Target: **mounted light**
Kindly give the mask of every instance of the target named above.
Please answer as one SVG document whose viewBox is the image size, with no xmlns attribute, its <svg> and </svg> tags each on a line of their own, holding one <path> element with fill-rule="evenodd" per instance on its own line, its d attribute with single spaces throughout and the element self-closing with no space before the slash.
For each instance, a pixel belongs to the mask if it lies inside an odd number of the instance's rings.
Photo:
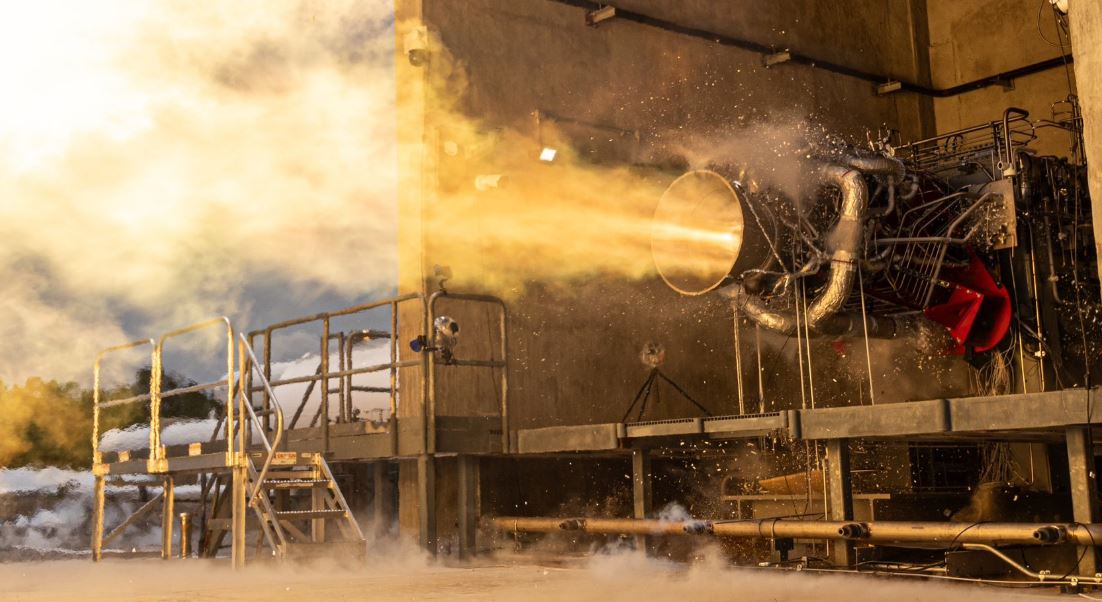
<svg viewBox="0 0 1102 602">
<path fill-rule="evenodd" d="M 890 81 L 886 83 L 877 85 L 877 95 L 887 95 L 902 90 L 903 86 L 901 81 Z"/>
<path fill-rule="evenodd" d="M 553 148 L 549 147 L 544 147 L 541 151 L 539 157 L 540 160 L 546 162 L 550 162 L 554 161 L 557 155 L 557 150 Z"/>
<path fill-rule="evenodd" d="M 480 192 L 485 192 L 494 189 L 502 188 L 506 186 L 509 178 L 503 174 L 483 174 L 475 177 L 474 182 L 475 189 Z"/>
<path fill-rule="evenodd" d="M 427 64 L 429 59 L 429 47 L 427 28 L 420 26 L 412 29 L 406 33 L 403 39 L 404 50 L 410 65 L 416 67 L 421 67 Z"/>
<path fill-rule="evenodd" d="M 788 50 L 766 55 L 763 58 L 763 64 L 766 68 L 791 61 L 791 54 Z"/>
<path fill-rule="evenodd" d="M 586 23 L 588 26 L 595 27 L 602 22 L 614 18 L 616 15 L 616 8 L 613 6 L 603 6 L 603 7 L 590 11 L 586 13 Z"/>
</svg>

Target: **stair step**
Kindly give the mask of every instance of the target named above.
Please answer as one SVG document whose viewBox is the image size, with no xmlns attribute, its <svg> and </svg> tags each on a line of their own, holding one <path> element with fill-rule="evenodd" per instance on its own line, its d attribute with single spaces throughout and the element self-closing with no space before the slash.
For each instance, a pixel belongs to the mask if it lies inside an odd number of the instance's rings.
<svg viewBox="0 0 1102 602">
<path fill-rule="evenodd" d="M 295 489 L 318 488 L 328 488 L 330 483 L 327 479 L 297 478 L 277 478 L 275 479 L 265 479 L 264 484 L 264 488 L 269 489 Z"/>
<path fill-rule="evenodd" d="M 313 467 L 318 454 L 311 452 L 277 452 L 272 462 L 272 468 L 283 467 Z M 250 457 L 257 469 L 261 467 L 267 458 L 267 453 L 263 452 L 250 452 Z"/>
<path fill-rule="evenodd" d="M 295 559 L 323 557 L 351 557 L 357 559 L 362 559 L 366 557 L 366 542 L 362 541 L 343 541 L 316 543 L 308 542 L 287 544 L 287 557 Z"/>
<path fill-rule="evenodd" d="M 232 518 L 208 518 L 206 524 L 206 528 L 208 531 L 215 530 L 230 531 L 232 528 Z M 256 516 L 251 510 L 246 513 L 245 519 L 247 527 L 252 528 L 256 523 Z"/>
<path fill-rule="evenodd" d="M 271 480 L 294 479 L 314 479 L 315 477 L 313 470 L 292 471 L 284 470 L 270 470 L 265 476 L 265 481 Z"/>
<path fill-rule="evenodd" d="M 344 518 L 348 514 L 343 510 L 291 510 L 287 511 L 276 511 L 275 514 L 279 519 L 288 520 L 319 519 L 334 518 Z"/>
</svg>

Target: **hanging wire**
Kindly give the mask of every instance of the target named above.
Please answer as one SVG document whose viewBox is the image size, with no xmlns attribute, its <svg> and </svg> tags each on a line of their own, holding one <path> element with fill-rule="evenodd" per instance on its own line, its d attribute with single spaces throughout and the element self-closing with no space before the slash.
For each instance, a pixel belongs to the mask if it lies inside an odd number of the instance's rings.
<svg viewBox="0 0 1102 602">
<path fill-rule="evenodd" d="M 1080 329 L 1080 337 L 1083 348 L 1084 376 L 1084 385 L 1087 390 L 1092 388 L 1090 352 L 1088 345 L 1079 277 L 1078 252 L 1079 220 L 1081 208 L 1080 179 L 1076 173 L 1072 183 L 1074 197 L 1071 259 L 1072 267 L 1071 271 L 1075 293 L 1075 307 Z M 1057 28 L 1057 35 L 1066 77 L 1069 100 L 1074 94 L 1073 76 L 1065 48 L 1065 39 L 1070 46 L 1070 30 L 1066 16 L 1062 17 L 1053 5 L 1052 12 Z M 1082 155 L 1084 146 L 1082 120 L 1074 133 L 1075 139 L 1072 159 L 1075 165 L 1085 165 L 1085 159 Z M 1087 394 L 1086 409 L 1086 419 L 1089 424 L 1092 419 L 1092 396 Z M 1079 111 L 1078 101 L 1072 103 L 1072 119 L 1076 118 Z M 1093 432 L 1088 429 L 1088 440 Z M 1049 181 L 1053 182 L 1050 174 Z"/>
<path fill-rule="evenodd" d="M 807 315 L 806 286 L 801 279 L 801 300 L 804 316 L 803 322 L 806 341 L 806 348 L 808 375 L 808 385 L 810 397 L 810 406 L 813 410 L 816 407 L 813 380 L 813 372 L 811 348 L 811 339 L 810 335 Z"/>
<path fill-rule="evenodd" d="M 797 354 L 797 363 L 799 368 L 801 403 L 801 409 L 807 409 L 807 400 L 805 392 L 805 378 L 804 373 L 802 332 L 800 326 L 801 316 L 799 298 L 799 287 L 793 287 L 796 324 Z"/>
<path fill-rule="evenodd" d="M 1030 244 L 1029 256 L 1030 266 L 1030 275 L 1034 300 L 1034 316 L 1036 327 L 1036 335 L 1038 347 L 1036 354 L 1037 362 L 1038 378 L 1041 392 L 1046 391 L 1045 373 L 1044 369 L 1046 341 L 1041 314 L 1041 292 L 1038 286 L 1035 247 L 1032 228 L 1028 229 Z"/>
<path fill-rule="evenodd" d="M 745 406 L 743 382 L 743 374 L 741 356 L 740 321 L 740 315 L 737 305 L 733 306 L 733 329 L 734 341 L 735 361 L 738 401 L 739 415 L 745 415 Z"/>
<path fill-rule="evenodd" d="M 1015 311 L 1015 320 L 1017 324 L 1017 330 L 1016 335 L 1019 359 L 1018 366 L 1018 371 L 1020 376 L 1022 389 L 1021 393 L 1029 393 L 1025 370 L 1026 370 L 1024 349 L 1022 335 L 1023 330 L 1021 316 L 1019 311 Z M 1015 270 L 1010 268 L 1011 284 L 1016 295 L 1020 294 L 1020 290 L 1017 285 Z M 1015 252 L 1011 249 L 1011 261 L 1013 264 Z"/>
<path fill-rule="evenodd" d="M 867 370 L 870 400 L 870 405 L 875 405 L 875 398 L 873 378 L 871 363 L 871 355 L 869 338 L 868 333 L 868 323 L 866 309 L 865 293 L 863 287 L 863 280 L 862 271 L 859 267 L 857 270 L 858 277 L 861 306 L 865 351 L 866 349 Z"/>
<path fill-rule="evenodd" d="M 754 326 L 755 332 L 755 341 L 757 360 L 757 380 L 759 400 L 759 413 L 765 413 L 764 385 L 763 380 L 763 372 L 761 348 L 760 327 L 756 322 Z"/>
<path fill-rule="evenodd" d="M 1052 4 L 1050 0 L 1040 0 L 1040 2 L 1036 16 L 1036 29 L 1041 38 L 1049 45 L 1055 47 L 1062 47 L 1062 40 L 1060 37 L 1059 25 L 1057 25 L 1057 35 L 1060 42 L 1050 40 L 1043 30 L 1042 16 L 1046 5 L 1051 6 Z"/>
</svg>

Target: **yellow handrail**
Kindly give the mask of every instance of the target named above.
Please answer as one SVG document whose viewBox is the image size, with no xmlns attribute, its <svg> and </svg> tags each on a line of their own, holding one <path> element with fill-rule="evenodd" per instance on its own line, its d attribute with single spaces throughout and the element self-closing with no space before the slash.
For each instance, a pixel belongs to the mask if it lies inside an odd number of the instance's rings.
<svg viewBox="0 0 1102 602">
<path fill-rule="evenodd" d="M 155 348 L 156 344 L 154 340 L 150 339 L 138 340 L 106 348 L 98 353 L 94 362 L 93 375 L 94 379 L 93 404 L 92 453 L 93 463 L 100 463 L 99 440 L 99 426 L 101 406 L 101 367 L 103 358 L 108 354 L 138 347 L 147 344 Z"/>
<path fill-rule="evenodd" d="M 165 343 L 168 339 L 191 333 L 218 324 L 225 324 L 227 336 L 227 398 L 226 402 L 227 430 L 227 443 L 232 442 L 233 424 L 233 403 L 234 393 L 232 379 L 234 372 L 234 330 L 228 317 L 222 316 L 189 325 L 163 334 L 157 341 L 154 349 L 152 367 L 150 401 L 151 415 L 150 438 L 150 461 L 163 460 L 164 456 L 161 448 L 160 413 L 163 394 L 161 390 L 163 363 L 163 352 Z"/>
<path fill-rule="evenodd" d="M 239 336 L 239 346 L 248 361 L 241 361 L 242 370 L 247 363 L 250 370 L 259 374 L 260 380 L 275 412 L 276 418 L 276 427 L 273 439 L 270 443 L 266 433 L 262 432 L 262 442 L 268 453 L 249 498 L 249 504 L 253 505 L 260 494 L 264 480 L 270 468 L 272 462 L 282 440 L 284 427 L 284 412 L 267 379 L 258 367 L 259 363 L 244 334 Z M 253 409 L 251 401 L 244 393 L 245 373 L 239 375 L 240 388 L 242 396 L 243 406 L 252 422 L 259 426 L 260 422 Z M 246 418 L 242 416 L 241 434 L 243 443 L 246 436 Z"/>
</svg>

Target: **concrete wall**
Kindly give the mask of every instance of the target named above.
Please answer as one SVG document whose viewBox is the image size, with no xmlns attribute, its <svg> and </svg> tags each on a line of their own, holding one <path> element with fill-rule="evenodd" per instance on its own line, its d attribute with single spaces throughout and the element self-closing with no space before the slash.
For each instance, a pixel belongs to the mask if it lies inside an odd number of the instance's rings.
<svg viewBox="0 0 1102 602">
<path fill-rule="evenodd" d="M 982 1 L 928 0 L 929 52 L 933 87 L 944 89 L 1070 53 L 1070 48 L 1055 46 L 1059 39 L 1050 8 L 1046 1 L 1042 12 L 1039 0 L 986 0 Z M 1034 119 L 1050 119 L 1052 112 L 1052 104 L 1069 96 L 1070 69 L 1057 68 L 1013 80 L 1006 87 L 994 86 L 934 101 L 937 131 L 942 133 L 984 122 L 1001 119 L 1005 107 L 1014 106 L 1028 110 Z M 1071 142 L 1070 135 L 1057 129 L 1040 131 L 1039 138 L 1032 146 L 1041 154 L 1068 155 Z"/>
<path fill-rule="evenodd" d="M 644 147 L 671 131 L 701 137 L 748 122 L 787 122 L 806 119 L 862 142 L 868 127 L 891 126 L 909 140 L 931 132 L 929 101 L 910 94 L 876 96 L 873 83 L 795 64 L 764 68 L 760 54 L 615 19 L 595 28 L 585 27 L 583 10 L 545 0 L 468 0 L 462 3 L 426 0 L 419 4 L 425 22 L 455 58 L 463 75 L 463 110 L 492 125 L 531 131 L 533 111 L 542 111 L 603 127 L 637 131 Z M 510 294 L 513 428 L 619 420 L 647 374 L 637 355 L 647 341 L 663 343 L 669 353 L 663 370 L 717 415 L 737 412 L 731 314 L 717 297 L 683 298 L 670 291 L 652 272 L 633 282 L 608 276 L 556 283 L 533 283 Z M 923 2 L 871 0 L 841 4 L 799 0 L 728 3 L 633 1 L 619 3 L 621 8 L 912 81 L 928 78 L 922 47 L 926 10 Z M 767 410 L 800 405 L 794 345 L 767 336 Z M 835 350 L 836 359 L 825 358 L 816 392 L 822 405 L 856 399 L 865 384 L 850 349 Z M 445 236 L 427 234 L 426 240 L 403 245 L 405 273 L 441 262 L 460 274 L 475 267 L 458 264 Z M 448 387 L 438 406 L 440 413 L 484 413 L 492 379 L 472 375 L 467 387 Z M 937 385 L 922 391 L 899 383 L 897 366 L 889 366 L 877 378 L 883 400 L 938 396 Z M 692 406 L 666 386 L 660 403 L 649 407 L 645 418 L 656 419 L 696 415 Z M 747 365 L 746 391 L 756 390 L 755 369 Z M 472 332 L 486 331 L 476 317 L 466 316 Z M 456 373 L 449 382 L 458 384 L 468 377 Z M 492 264 L 493 255 L 475 261 Z"/>
<path fill-rule="evenodd" d="M 1102 47 L 1097 43 L 1102 37 L 1102 5 L 1096 2 L 1080 1 L 1075 3 L 1069 15 L 1074 48 L 1075 69 L 1081 83 L 1079 93 L 1084 116 L 1085 151 L 1089 167 L 1088 175 L 1091 195 L 1093 199 L 1102 199 L 1102 76 Z M 1095 242 L 1098 257 L 1102 258 L 1102 202 L 1092 204 Z M 1098 267 L 1102 275 L 1102 262 Z"/>
<path fill-rule="evenodd" d="M 828 126 L 864 138 L 864 127 L 888 123 L 900 127 L 908 138 L 918 133 L 916 98 L 905 96 L 879 98 L 870 93 L 872 84 L 799 66 L 762 67 L 762 55 L 614 19 L 595 28 L 586 28 L 582 10 L 548 1 L 469 0 L 462 3 L 425 1 L 425 20 L 439 32 L 445 45 L 468 66 L 471 111 L 506 123 L 522 121 L 536 108 L 617 127 L 655 132 L 667 128 L 697 128 L 703 131 L 760 112 L 820 116 Z M 843 3 L 827 3 L 802 0 L 731 2 L 635 0 L 617 3 L 620 7 L 691 26 L 741 38 L 911 80 L 924 77 L 913 50 L 910 3 L 905 0 L 865 0 Z"/>
<path fill-rule="evenodd" d="M 402 49 L 408 18 L 425 23 L 455 60 L 446 73 L 463 112 L 477 118 L 484 128 L 501 127 L 532 134 L 535 112 L 546 112 L 587 124 L 571 141 L 584 147 L 594 131 L 637 131 L 640 146 L 657 148 L 669 131 L 700 138 L 751 123 L 782 123 L 805 119 L 860 142 L 880 125 L 899 130 L 904 141 L 1001 117 L 1004 106 L 1017 105 L 1046 117 L 1050 103 L 1067 95 L 1062 70 L 1016 80 L 1013 89 L 991 88 L 937 101 L 906 93 L 877 96 L 870 82 L 794 64 L 763 68 L 760 54 L 614 19 L 595 28 L 585 27 L 583 10 L 548 0 L 399 0 L 398 5 L 401 171 L 400 286 L 403 291 L 434 291 L 433 264 L 449 265 L 456 274 L 477 273 L 500 258 L 459 248 L 431 226 L 433 213 L 444 210 L 435 198 L 440 126 L 427 113 L 427 85 L 441 65 L 409 66 Z M 553 282 L 528 282 L 504 292 L 466 280 L 456 290 L 502 294 L 510 305 L 510 402 L 513 428 L 619 421 L 648 372 L 637 357 L 644 342 L 661 342 L 668 352 L 663 370 L 716 415 L 738 412 L 731 310 L 717 296 L 678 297 L 651 271 L 635 278 L 596 276 Z M 619 0 L 621 8 L 918 83 L 946 87 L 1054 56 L 1060 50 L 1038 44 L 1035 0 L 851 0 L 845 3 L 798 0 L 707 1 Z M 875 343 L 877 403 L 953 395 L 961 380 L 961 367 L 941 358 L 915 357 L 905 346 Z M 863 345 L 818 341 L 813 348 L 818 406 L 867 401 Z M 440 415 L 492 415 L 496 408 L 495 373 L 448 367 L 440 372 Z M 766 411 L 794 407 L 810 402 L 800 392 L 795 342 L 765 334 L 763 359 Z M 457 307 L 447 310 L 464 325 L 463 355 L 486 357 L 494 351 L 494 316 L 490 310 Z M 407 532 L 417 528 L 416 475 L 411 461 L 401 466 L 401 524 Z M 658 419 L 698 415 L 692 406 L 666 386 L 644 417 Z M 445 493 L 455 490 L 454 474 L 441 462 L 436 476 L 441 539 L 454 529 Z M 745 388 L 750 411 L 758 408 L 753 328 L 743 327 Z M 416 416 L 420 406 L 416 369 L 402 371 L 402 417 Z M 489 465 L 482 477 L 499 484 L 525 474 Z M 1062 153 L 1067 140 L 1058 136 L 1041 141 L 1041 152 Z M 578 233 L 563 231 L 563 246 L 570 247 Z"/>
</svg>

